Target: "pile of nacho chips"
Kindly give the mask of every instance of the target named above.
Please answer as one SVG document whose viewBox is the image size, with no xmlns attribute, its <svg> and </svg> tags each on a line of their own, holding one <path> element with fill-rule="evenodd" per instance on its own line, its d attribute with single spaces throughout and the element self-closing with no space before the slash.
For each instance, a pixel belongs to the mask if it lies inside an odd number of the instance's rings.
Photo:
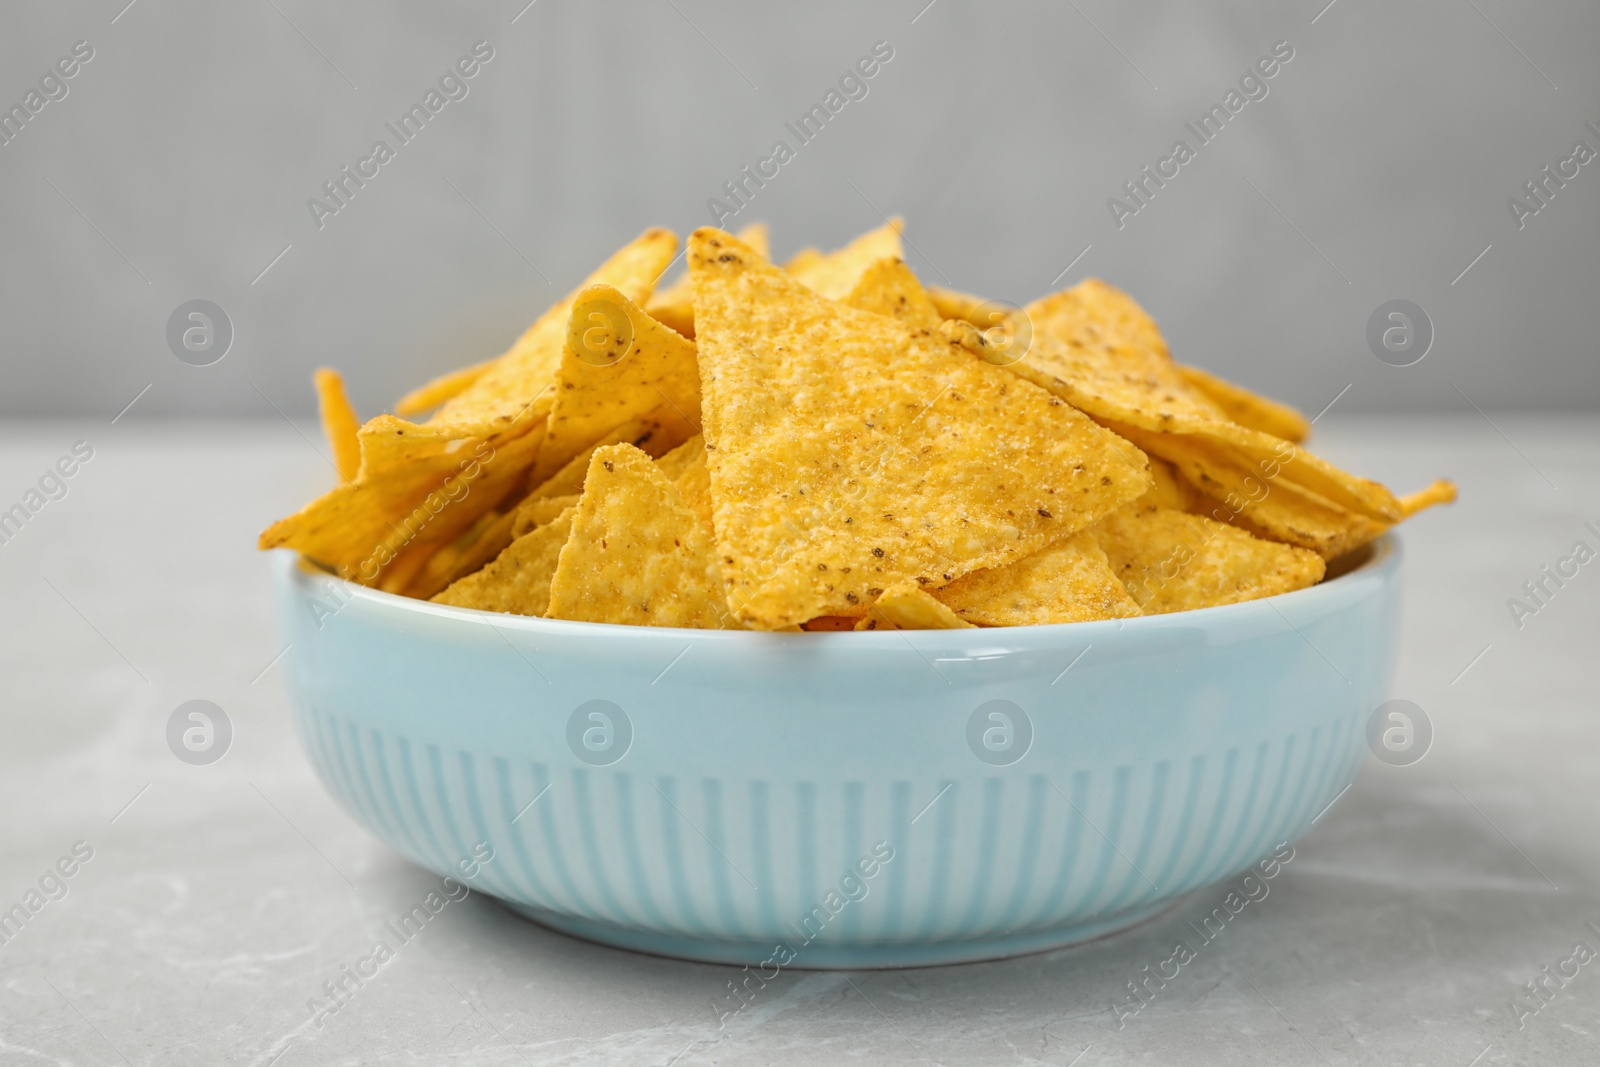
<svg viewBox="0 0 1600 1067">
<path fill-rule="evenodd" d="M 466 608 L 570 620 L 661 626 L 798 630 L 1015 626 L 1122 618 L 1208 607 L 1299 590 L 1416 510 L 1455 498 L 1447 481 L 1405 498 L 1335 467 L 1302 447 L 1311 427 L 1296 410 L 1173 360 L 1155 323 L 1126 293 L 1092 279 L 1019 308 L 921 284 L 903 260 L 897 219 L 830 254 L 807 248 L 781 267 L 770 263 L 764 226 L 731 235 L 708 227 L 689 235 L 685 275 L 665 289 L 656 286 L 679 252 L 674 234 L 652 228 L 608 259 L 575 291 L 542 314 L 504 355 L 430 381 L 363 426 L 332 370 L 315 376 L 326 430 L 342 484 L 260 535 L 261 548 L 288 547 L 346 579 L 393 593 Z"/>
</svg>

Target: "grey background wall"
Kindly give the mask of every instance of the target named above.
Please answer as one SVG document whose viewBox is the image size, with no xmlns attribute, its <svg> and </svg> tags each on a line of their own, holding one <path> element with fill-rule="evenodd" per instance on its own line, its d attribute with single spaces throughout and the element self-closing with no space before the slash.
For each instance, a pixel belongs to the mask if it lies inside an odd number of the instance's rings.
<svg viewBox="0 0 1600 1067">
<path fill-rule="evenodd" d="M 925 279 L 1019 302 L 1091 274 L 1128 288 L 1159 318 L 1177 355 L 1317 411 L 1339 396 L 1340 409 L 1590 408 L 1599 401 L 1600 160 L 1584 166 L 1520 227 L 1506 202 L 1583 142 L 1600 149 L 1600 5 L 1584 0 L 1314 0 L 989 3 L 955 0 L 765 5 L 706 0 L 323 4 L 310 0 L 97 0 L 7 5 L 0 15 L 0 106 L 16 105 L 75 41 L 88 41 L 95 54 L 0 152 L 0 415 L 115 414 L 138 395 L 130 417 L 301 414 L 313 409 L 308 373 L 321 363 L 343 368 L 361 411 L 374 414 L 423 377 L 494 354 L 610 250 L 651 223 L 686 231 L 711 220 L 706 201 L 781 138 L 797 152 L 734 221 L 767 220 L 780 256 L 806 244 L 835 245 L 895 212 L 908 217 L 908 260 Z M 1427 358 L 1403 369 L 1378 361 L 1365 341 L 1369 315 L 1394 297 L 1420 304 L 1436 329 Z M 227 357 L 205 368 L 179 362 L 165 340 L 169 315 L 195 297 L 222 306 L 235 331 Z M 408 145 L 385 131 L 479 40 L 494 56 Z M 880 40 L 894 56 L 808 145 L 785 130 Z M 1281 40 L 1294 55 L 1209 145 L 1185 130 Z M 1106 202 L 1183 138 L 1197 154 L 1119 229 Z M 306 201 L 384 138 L 396 155 L 319 229 Z"/>
</svg>

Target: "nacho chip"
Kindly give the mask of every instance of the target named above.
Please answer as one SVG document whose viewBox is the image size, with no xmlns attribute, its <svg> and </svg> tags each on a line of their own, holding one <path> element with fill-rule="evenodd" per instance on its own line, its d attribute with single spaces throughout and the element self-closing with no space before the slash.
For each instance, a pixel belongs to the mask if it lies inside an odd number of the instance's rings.
<svg viewBox="0 0 1600 1067">
<path fill-rule="evenodd" d="M 516 539 L 483 568 L 458 580 L 433 598 L 434 602 L 487 611 L 495 611 L 534 616 L 544 616 L 549 605 L 551 584 L 557 568 L 560 553 L 570 534 L 576 509 L 571 507 L 554 521 Z"/>
<path fill-rule="evenodd" d="M 530 499 L 580 493 L 592 453 L 597 448 L 616 443 L 630 443 L 652 456 L 669 453 L 698 432 L 697 428 L 682 420 L 676 412 L 664 406 L 639 419 L 634 419 L 607 432 L 598 442 L 581 452 L 550 477 L 538 483 L 530 494 Z"/>
<path fill-rule="evenodd" d="M 1326 569 L 1323 558 L 1306 549 L 1260 540 L 1242 530 L 1201 516 L 1187 514 L 1154 505 L 1137 505 L 1118 510 L 1090 529 L 1110 560 L 1111 568 L 1147 615 L 1215 606 L 1266 597 L 1307 587 L 1321 580 Z"/>
<path fill-rule="evenodd" d="M 457 396 L 481 377 L 497 360 L 491 359 L 443 374 L 404 395 L 394 404 L 394 413 L 401 416 L 410 416 L 422 413 L 438 406 Z"/>
<path fill-rule="evenodd" d="M 631 445 L 615 444 L 595 450 L 567 544 L 563 547 L 551 586 L 548 618 L 654 626 L 723 627 L 732 623 L 721 596 L 721 578 L 710 532 L 648 456 Z"/>
<path fill-rule="evenodd" d="M 802 630 L 810 632 L 826 632 L 849 631 L 854 630 L 859 620 L 855 617 L 845 616 L 824 616 L 808 621 L 801 626 Z"/>
<path fill-rule="evenodd" d="M 1044 391 L 970 357 L 959 346 L 817 296 L 719 230 L 705 228 L 690 236 L 689 262 L 695 285 L 706 442 L 717 542 L 727 576 L 729 605 L 744 622 L 768 630 L 821 616 L 852 614 L 900 579 L 937 587 L 974 570 L 1011 563 L 1077 531 L 1152 485 L 1141 454 Z"/>
<path fill-rule="evenodd" d="M 962 320 L 986 328 L 990 323 L 979 321 L 982 311 L 995 302 L 974 295 L 930 284 L 926 289 L 928 296 L 942 318 Z"/>
<path fill-rule="evenodd" d="M 1155 484 L 1137 503 L 1155 504 L 1175 510 L 1202 514 L 1209 511 L 1213 502 L 1179 475 L 1175 467 L 1167 461 L 1150 455 L 1149 460 L 1151 474 Z"/>
<path fill-rule="evenodd" d="M 854 629 L 859 630 L 891 629 L 908 630 L 974 628 L 972 623 L 965 621 L 948 607 L 915 583 L 901 582 L 888 587 L 872 605 L 867 615 L 857 622 Z"/>
<path fill-rule="evenodd" d="M 1302 413 L 1290 406 L 1271 399 L 1229 382 L 1198 368 L 1179 364 L 1177 369 L 1185 382 L 1212 402 L 1230 419 L 1249 428 L 1296 443 L 1302 442 L 1310 436 L 1311 424 Z"/>
<path fill-rule="evenodd" d="M 347 396 L 341 376 L 337 372 L 327 368 L 320 368 L 314 374 L 313 379 L 324 433 L 333 453 L 334 464 L 342 481 L 351 482 L 357 476 L 360 460 L 357 436 L 360 422 Z"/>
<path fill-rule="evenodd" d="M 903 258 L 904 253 L 900 238 L 904 224 L 897 216 L 881 226 L 860 235 L 842 248 L 824 255 L 813 249 L 803 250 L 783 268 L 815 293 L 836 300 L 844 299 L 874 263 L 884 258 Z"/>
<path fill-rule="evenodd" d="M 520 537 L 538 527 L 552 522 L 568 507 L 575 507 L 580 497 L 578 493 L 557 496 L 525 498 L 512 512 L 511 532 L 513 537 Z"/>
<path fill-rule="evenodd" d="M 988 626 L 1036 625 L 1139 616 L 1143 612 L 1112 571 L 1106 555 L 1090 531 L 1082 531 L 1061 542 L 1007 566 L 973 572 L 936 591 L 933 595 L 966 622 Z"/>
<path fill-rule="evenodd" d="M 1153 320 L 1125 293 L 1093 279 L 1029 305 L 1025 310 L 1034 332 L 1026 359 L 1007 364 L 1015 373 L 1048 389 L 1133 440 L 1123 427 L 1146 431 L 1135 443 L 1163 458 L 1176 459 L 1163 445 L 1189 436 L 1222 445 L 1235 466 L 1249 467 L 1271 462 L 1282 469 L 1273 476 L 1303 488 L 1356 515 L 1392 523 L 1400 518 L 1398 503 L 1382 485 L 1351 475 L 1287 441 L 1235 423 L 1208 398 L 1191 387 L 1173 362 Z"/>
<path fill-rule="evenodd" d="M 579 294 L 593 285 L 610 285 L 636 304 L 647 301 L 660 274 L 668 267 L 679 245 L 676 236 L 666 229 L 649 229 L 602 264 L 584 283 L 542 315 L 495 364 L 465 390 L 445 404 L 427 423 L 431 426 L 450 426 L 465 434 L 479 436 L 498 431 L 533 405 L 554 401 L 551 391 L 560 362 L 572 306 Z"/>
<path fill-rule="evenodd" d="M 497 444 L 482 442 L 464 454 L 436 454 L 374 476 L 363 473 L 262 532 L 258 542 L 260 548 L 290 547 L 331 568 L 347 579 L 373 585 L 405 546 L 416 540 L 451 540 L 480 515 L 494 507 L 526 472 L 538 443 L 525 435 Z"/>
<path fill-rule="evenodd" d="M 652 318 L 622 294 L 608 286 L 594 286 L 584 290 L 575 301 L 558 374 L 555 398 L 545 428 L 545 437 L 531 477 L 537 484 L 614 428 L 666 404 L 689 424 L 698 424 L 700 413 L 699 377 L 694 344 Z"/>
<path fill-rule="evenodd" d="M 499 555 L 514 540 L 513 529 L 514 512 L 497 510 L 484 515 L 457 539 L 435 553 L 404 588 L 403 595 L 419 599 L 430 599 L 461 578 L 476 572 Z"/>
<path fill-rule="evenodd" d="M 644 307 L 649 315 L 686 338 L 694 339 L 692 285 L 686 269 L 683 274 L 668 287 L 655 293 Z M 739 231 L 738 238 L 765 258 L 770 258 L 768 227 L 763 223 L 753 223 Z"/>
<path fill-rule="evenodd" d="M 942 319 L 921 284 L 902 259 L 881 259 L 869 267 L 843 302 L 856 309 L 883 315 L 898 320 L 910 328 L 932 330 L 937 329 Z"/>
<path fill-rule="evenodd" d="M 697 463 L 703 465 L 705 454 L 703 435 L 697 434 L 680 445 L 668 452 L 656 458 L 657 466 L 669 480 L 678 481 L 685 471 Z"/>
<path fill-rule="evenodd" d="M 703 449 L 698 458 L 688 464 L 675 481 L 675 485 L 691 508 L 700 518 L 708 531 L 714 531 L 714 511 L 712 499 L 709 469 Z"/>
<path fill-rule="evenodd" d="M 1402 514 L 1407 519 L 1431 506 L 1453 503 L 1457 498 L 1457 489 L 1453 482 L 1441 479 L 1434 482 L 1424 489 L 1399 498 Z"/>
</svg>

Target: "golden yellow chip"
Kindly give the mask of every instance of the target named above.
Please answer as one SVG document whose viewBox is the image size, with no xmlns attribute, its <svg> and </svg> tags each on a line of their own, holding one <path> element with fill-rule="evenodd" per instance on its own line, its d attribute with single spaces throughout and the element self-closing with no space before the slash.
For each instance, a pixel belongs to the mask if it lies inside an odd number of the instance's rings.
<svg viewBox="0 0 1600 1067">
<path fill-rule="evenodd" d="M 367 584 L 377 583 L 380 573 L 413 541 L 450 541 L 509 492 L 531 464 L 538 442 L 526 435 L 498 443 L 480 442 L 465 455 L 438 454 L 374 475 L 360 474 L 354 482 L 344 483 L 295 514 L 278 521 L 260 535 L 260 548 L 290 547 L 337 571 L 342 577 Z"/>
<path fill-rule="evenodd" d="M 966 622 L 988 626 L 1040 625 L 1137 616 L 1143 613 L 1112 570 L 1105 554 L 1090 531 L 1083 531 L 1007 566 L 973 572 L 936 591 L 933 595 Z"/>
<path fill-rule="evenodd" d="M 1302 442 L 1310 436 L 1311 424 L 1302 413 L 1290 406 L 1263 396 L 1195 367 L 1179 364 L 1178 369 L 1185 382 L 1212 402 L 1230 419 L 1249 428 L 1296 443 Z"/>
<path fill-rule="evenodd" d="M 320 368 L 314 374 L 314 386 L 318 395 L 320 415 L 325 436 L 333 453 L 334 464 L 343 483 L 353 481 L 357 475 L 360 463 L 359 445 L 357 437 L 360 422 L 347 396 L 342 378 L 337 372 L 327 368 Z"/>
<path fill-rule="evenodd" d="M 841 301 L 853 290 L 867 270 L 877 261 L 887 258 L 903 258 L 904 253 L 900 238 L 904 223 L 896 216 L 881 226 L 862 234 L 843 247 L 831 253 L 823 254 L 811 249 L 803 250 L 783 268 L 818 295 Z"/>
<path fill-rule="evenodd" d="M 678 246 L 678 238 L 668 230 L 657 228 L 648 230 L 611 257 L 571 294 L 544 313 L 503 356 L 469 387 L 446 403 L 427 423 L 431 426 L 449 426 L 474 437 L 497 431 L 533 406 L 536 415 L 540 404 L 548 405 L 562 352 L 573 302 L 584 290 L 594 285 L 609 285 L 637 304 L 648 300 L 660 275 L 670 265 Z"/>
<path fill-rule="evenodd" d="M 984 314 L 995 302 L 963 292 L 934 285 L 928 285 L 926 290 L 931 301 L 942 318 L 962 320 L 986 329 L 992 323 L 979 320 L 986 317 Z"/>
<path fill-rule="evenodd" d="M 1191 387 L 1173 362 L 1155 324 L 1128 295 L 1094 279 L 1031 304 L 1024 310 L 1033 332 L 1025 359 L 1007 364 L 1014 372 L 1052 391 L 1155 455 L 1177 461 L 1169 449 L 1194 436 L 1223 446 L 1238 467 L 1258 467 L 1270 477 L 1301 487 L 1358 516 L 1390 522 L 1400 519 L 1398 503 L 1382 485 L 1350 475 L 1291 442 L 1245 427 L 1228 418 L 1209 398 Z"/>
<path fill-rule="evenodd" d="M 1155 483 L 1152 489 L 1135 503 L 1153 504 L 1181 511 L 1203 514 L 1209 512 L 1214 502 L 1179 475 L 1175 467 L 1167 461 L 1150 455 L 1149 460 L 1151 474 Z"/>
<path fill-rule="evenodd" d="M 1307 587 L 1323 579 L 1325 560 L 1307 549 L 1261 540 L 1244 531 L 1207 518 L 1152 505 L 1136 505 L 1118 510 L 1090 529 L 1110 560 L 1111 568 L 1147 615 L 1215 606 L 1266 597 Z"/>
<path fill-rule="evenodd" d="M 417 573 L 403 590 L 404 595 L 420 599 L 430 599 L 461 578 L 477 571 L 495 558 L 514 540 L 513 529 L 514 512 L 497 510 L 484 515 L 453 542 L 436 552 Z"/>
<path fill-rule="evenodd" d="M 721 597 L 721 578 L 710 532 L 648 455 L 629 445 L 615 444 L 595 450 L 567 544 L 563 547 L 551 587 L 548 617 L 568 620 L 654 626 L 719 628 L 734 626 Z"/>
<path fill-rule="evenodd" d="M 679 446 L 656 458 L 657 466 L 669 480 L 677 482 L 686 470 L 697 464 L 703 465 L 705 453 L 703 435 L 696 434 Z"/>
<path fill-rule="evenodd" d="M 645 310 L 654 318 L 690 340 L 694 337 L 692 286 L 687 270 L 674 283 L 654 294 L 645 306 Z M 740 231 L 737 237 L 765 258 L 770 258 L 768 227 L 762 223 L 753 223 Z"/>
<path fill-rule="evenodd" d="M 1457 498 L 1457 489 L 1453 482 L 1441 479 L 1434 482 L 1423 490 L 1400 497 L 1399 500 L 1404 518 L 1408 519 L 1423 510 L 1432 506 L 1453 503 Z"/>
<path fill-rule="evenodd" d="M 394 414 L 407 417 L 425 412 L 457 396 L 485 373 L 497 360 L 491 359 L 443 374 L 404 395 L 394 405 Z"/>
<path fill-rule="evenodd" d="M 516 539 L 483 568 L 460 579 L 432 599 L 436 602 L 456 606 L 534 616 L 544 615 L 549 605 L 551 585 L 562 549 L 570 535 L 576 508 L 570 508 L 554 521 Z"/>
<path fill-rule="evenodd" d="M 808 621 L 802 625 L 801 629 L 810 632 L 826 632 L 849 631 L 854 630 L 859 619 L 851 616 L 823 616 Z"/>
<path fill-rule="evenodd" d="M 890 586 L 873 602 L 867 614 L 856 623 L 854 630 L 894 629 L 909 630 L 973 628 L 973 624 L 961 618 L 947 606 L 914 583 L 901 582 Z"/>
<path fill-rule="evenodd" d="M 675 449 L 698 432 L 698 428 L 686 422 L 673 410 L 664 406 L 639 419 L 634 419 L 607 432 L 598 442 L 582 451 L 559 470 L 535 486 L 529 499 L 581 493 L 591 454 L 596 448 L 618 443 L 630 443 L 652 456 L 663 455 Z"/>
<path fill-rule="evenodd" d="M 568 461 L 603 438 L 608 431 L 665 405 L 686 422 L 698 426 L 700 415 L 700 386 L 694 343 L 656 321 L 621 294 L 608 286 L 594 286 L 580 293 L 574 305 L 558 375 L 556 396 L 545 427 L 545 437 L 531 477 L 537 483 L 559 470 Z"/>
<path fill-rule="evenodd" d="M 721 231 L 706 228 L 690 236 L 689 265 L 695 281 L 706 444 L 717 542 L 727 576 L 729 605 L 745 623 L 768 630 L 821 616 L 855 614 L 897 580 L 939 586 L 973 570 L 1010 563 L 1067 536 L 1146 491 L 1152 483 L 1141 454 L 1057 398 L 969 356 L 960 346 L 819 297 Z"/>
<path fill-rule="evenodd" d="M 943 320 L 919 281 L 902 259 L 882 259 L 870 266 L 843 302 L 854 308 L 887 316 L 893 318 L 914 329 L 936 330 Z"/>
<path fill-rule="evenodd" d="M 557 496 L 525 498 L 512 512 L 511 532 L 513 537 L 521 537 L 536 527 L 547 524 L 559 516 L 562 511 L 577 504 L 580 494 L 575 493 Z"/>
</svg>

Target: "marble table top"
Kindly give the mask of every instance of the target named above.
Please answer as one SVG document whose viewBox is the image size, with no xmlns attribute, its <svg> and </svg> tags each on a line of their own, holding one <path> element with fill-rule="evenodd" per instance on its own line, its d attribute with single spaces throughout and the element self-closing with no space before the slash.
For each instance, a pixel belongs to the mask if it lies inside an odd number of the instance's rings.
<svg viewBox="0 0 1600 1067">
<path fill-rule="evenodd" d="M 0 425 L 0 511 L 19 500 L 80 441 L 91 454 L 0 552 L 4 697 L 0 702 L 0 907 L 39 905 L 0 947 L 0 1065 L 617 1064 L 814 1063 L 1308 1065 L 1600 1064 L 1600 966 L 1574 945 L 1600 952 L 1600 718 L 1595 705 L 1600 565 L 1584 566 L 1527 612 L 1507 606 L 1583 540 L 1599 549 L 1600 418 L 1483 416 L 1323 419 L 1315 446 L 1332 459 L 1405 490 L 1446 474 L 1460 482 L 1462 502 L 1409 524 L 1404 630 L 1394 694 L 1419 704 L 1435 728 L 1432 751 L 1411 767 L 1370 762 L 1348 792 L 1302 841 L 1272 887 L 1137 1014 L 1119 1021 L 1111 1005 L 1215 901 L 1203 890 L 1151 924 L 1077 948 L 992 963 L 904 971 L 785 973 L 765 999 L 717 1025 L 732 969 L 641 956 L 577 941 L 519 919 L 478 894 L 448 908 L 336 1012 L 315 1020 L 306 1003 L 371 945 L 371 932 L 437 882 L 358 827 L 318 783 L 294 736 L 277 668 L 266 559 L 252 548 L 258 529 L 324 488 L 332 476 L 313 428 L 277 423 L 30 422 Z M 195 698 L 224 707 L 234 730 L 226 758 L 202 767 L 175 759 L 164 734 L 173 709 Z"/>
</svg>

